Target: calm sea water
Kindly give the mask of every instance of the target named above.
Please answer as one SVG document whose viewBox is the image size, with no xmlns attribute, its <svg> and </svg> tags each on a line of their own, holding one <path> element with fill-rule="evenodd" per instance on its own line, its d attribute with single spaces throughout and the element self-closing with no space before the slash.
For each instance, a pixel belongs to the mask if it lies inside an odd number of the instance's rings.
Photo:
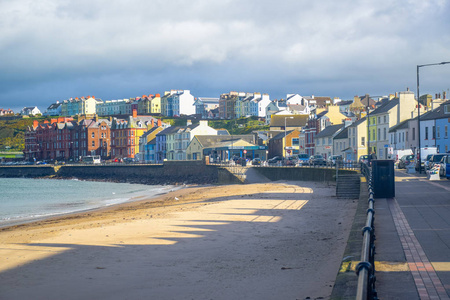
<svg viewBox="0 0 450 300">
<path fill-rule="evenodd" d="M 158 195 L 169 191 L 175 187 L 171 186 L 155 186 L 135 184 L 83 181 L 73 180 L 32 179 L 13 178 L 0 178 L 0 227 L 23 223 L 30 221 L 47 217 L 92 209 L 141 199 Z"/>
</svg>

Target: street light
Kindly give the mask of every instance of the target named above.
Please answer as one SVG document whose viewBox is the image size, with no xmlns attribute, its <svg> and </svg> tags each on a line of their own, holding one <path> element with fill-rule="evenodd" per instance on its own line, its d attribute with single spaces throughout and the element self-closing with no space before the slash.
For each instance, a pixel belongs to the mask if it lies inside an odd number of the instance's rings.
<svg viewBox="0 0 450 300">
<path fill-rule="evenodd" d="M 421 174 L 421 146 L 420 127 L 420 102 L 419 83 L 419 68 L 429 66 L 442 65 L 446 64 L 450 64 L 450 62 L 441 62 L 439 63 L 433 63 L 429 64 L 417 65 L 417 92 L 418 112 L 418 142 L 419 140 L 418 147 L 418 158 L 419 170 L 419 174 Z"/>
<path fill-rule="evenodd" d="M 294 117 L 292 116 L 288 117 L 286 117 L 284 118 L 285 122 L 285 128 L 284 126 L 285 133 L 284 144 L 285 142 L 284 151 L 285 149 L 284 153 L 284 157 L 286 157 L 286 143 L 287 145 L 286 140 L 287 133 L 286 129 L 287 125 L 286 120 L 289 119 L 294 119 Z"/>
</svg>

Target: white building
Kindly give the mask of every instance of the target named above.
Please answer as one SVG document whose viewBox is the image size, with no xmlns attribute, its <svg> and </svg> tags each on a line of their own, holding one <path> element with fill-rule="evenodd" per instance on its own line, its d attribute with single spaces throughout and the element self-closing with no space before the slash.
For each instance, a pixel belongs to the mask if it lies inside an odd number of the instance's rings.
<svg viewBox="0 0 450 300">
<path fill-rule="evenodd" d="M 61 111 L 62 107 L 60 102 L 58 101 L 55 102 L 57 103 L 54 103 L 49 106 L 44 114 L 44 115 L 51 116 L 59 116 L 61 115 Z"/>
<path fill-rule="evenodd" d="M 34 115 L 41 114 L 41 111 L 36 107 L 38 106 L 35 106 L 31 107 L 25 107 L 22 109 L 20 114 L 23 115 Z"/>
</svg>

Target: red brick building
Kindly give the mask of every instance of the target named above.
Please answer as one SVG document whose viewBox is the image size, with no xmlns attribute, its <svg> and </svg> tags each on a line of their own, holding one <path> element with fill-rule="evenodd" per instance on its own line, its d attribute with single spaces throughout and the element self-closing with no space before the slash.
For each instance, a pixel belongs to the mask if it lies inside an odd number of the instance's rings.
<svg viewBox="0 0 450 300">
<path fill-rule="evenodd" d="M 82 156 L 93 155 L 100 155 L 104 160 L 110 157 L 110 129 L 111 121 L 107 119 L 99 119 L 96 117 L 93 119 L 82 119 L 76 122 L 71 118 L 62 118 L 47 120 L 40 124 L 35 120 L 32 128 L 28 128 L 25 134 L 25 143 L 24 156 L 26 160 L 47 160 L 70 161 L 78 161 Z"/>
</svg>

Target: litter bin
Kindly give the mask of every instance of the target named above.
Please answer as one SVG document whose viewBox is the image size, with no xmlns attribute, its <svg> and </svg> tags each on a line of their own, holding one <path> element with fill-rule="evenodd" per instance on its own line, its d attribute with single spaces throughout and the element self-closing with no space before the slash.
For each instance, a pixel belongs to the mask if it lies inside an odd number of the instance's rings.
<svg viewBox="0 0 450 300">
<path fill-rule="evenodd" d="M 393 160 L 372 160 L 372 176 L 373 184 L 374 198 L 391 198 L 395 197 L 395 185 L 394 164 Z"/>
</svg>

